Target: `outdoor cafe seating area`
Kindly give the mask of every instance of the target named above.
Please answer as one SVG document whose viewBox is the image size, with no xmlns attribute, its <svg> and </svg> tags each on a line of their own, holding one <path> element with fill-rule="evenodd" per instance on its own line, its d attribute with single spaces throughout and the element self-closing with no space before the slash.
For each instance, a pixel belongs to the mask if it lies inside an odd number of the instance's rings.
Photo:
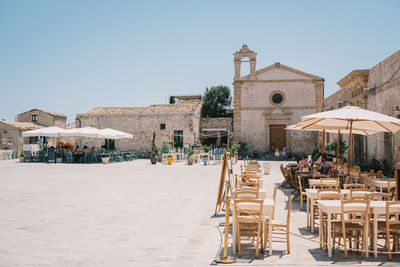
<svg viewBox="0 0 400 267">
<path fill-rule="evenodd" d="M 286 254 L 295 249 L 290 246 L 290 238 L 301 238 L 305 242 L 311 242 L 325 252 L 329 259 L 337 253 L 346 257 L 351 253 L 367 258 L 371 256 L 377 258 L 379 253 L 385 255 L 388 260 L 399 260 L 400 248 L 400 209 L 399 192 L 400 162 L 393 165 L 394 175 L 387 178 L 381 170 L 363 170 L 351 161 L 350 149 L 346 159 L 339 159 L 339 147 L 334 161 L 327 162 L 323 149 L 321 158 L 313 162 L 304 155 L 302 161 L 279 165 L 283 180 L 280 186 L 280 190 L 292 189 L 286 203 L 287 216 L 283 218 L 275 218 L 275 206 L 281 206 L 276 199 L 277 184 L 267 190 L 273 194 L 267 195 L 263 183 L 267 175 L 262 175 L 262 166 L 256 161 L 245 162 L 240 168 L 240 174 L 235 177 L 231 191 L 233 228 L 232 232 L 233 240 L 232 245 L 234 255 L 242 256 L 242 250 L 245 243 L 255 250 L 253 255 L 257 258 L 261 252 L 272 256 L 276 241 L 286 243 Z M 371 135 L 378 132 L 397 132 L 400 128 L 400 120 L 392 117 L 354 107 L 345 108 L 304 116 L 301 122 L 288 130 L 314 130 L 322 133 L 322 146 L 323 148 L 326 131 L 338 133 L 338 143 L 341 134 L 347 134 L 350 147 L 352 134 Z M 303 230 L 297 235 L 290 228 L 292 203 L 299 200 L 300 212 L 306 212 Z M 218 263 L 232 261 L 225 252 L 224 257 L 216 259 Z M 319 239 L 313 239 L 312 235 L 318 232 Z M 229 206 L 227 197 L 225 207 Z M 229 189 L 224 193 L 229 196 Z M 309 231 L 308 235 L 303 231 Z"/>
</svg>

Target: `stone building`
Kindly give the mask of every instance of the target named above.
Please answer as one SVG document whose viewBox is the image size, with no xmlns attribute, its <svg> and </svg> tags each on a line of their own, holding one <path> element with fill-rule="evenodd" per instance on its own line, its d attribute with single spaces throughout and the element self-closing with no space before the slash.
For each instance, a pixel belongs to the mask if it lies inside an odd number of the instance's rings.
<svg viewBox="0 0 400 267">
<path fill-rule="evenodd" d="M 201 118 L 200 123 L 201 143 L 205 144 L 209 144 L 215 147 L 227 147 L 231 137 L 233 133 L 233 117 L 219 117 L 217 118 Z"/>
<path fill-rule="evenodd" d="M 67 118 L 65 115 L 52 111 L 45 110 L 39 109 L 33 109 L 28 111 L 27 111 L 17 115 L 16 121 L 19 122 L 29 122 L 37 124 L 43 126 L 47 127 L 48 126 L 56 126 L 62 128 L 66 128 L 66 122 Z"/>
<path fill-rule="evenodd" d="M 235 73 L 233 85 L 234 89 L 234 142 L 245 142 L 250 153 L 254 151 L 264 153 L 270 150 L 272 144 L 281 148 L 285 145 L 288 151 L 295 154 L 310 153 L 317 144 L 317 134 L 312 132 L 286 131 L 285 127 L 299 122 L 302 116 L 322 111 L 322 103 L 324 96 L 324 78 L 289 67 L 278 62 L 256 71 L 256 53 L 244 44 L 241 49 L 234 54 Z M 247 58 L 250 65 L 250 75 L 241 76 L 241 66 L 243 58 Z"/>
<path fill-rule="evenodd" d="M 43 127 L 31 122 L 13 122 L 2 120 L 0 120 L 0 150 L 12 149 L 16 149 L 18 154 L 22 151 L 22 145 L 25 143 L 29 143 L 29 138 L 24 139 L 22 136 L 22 132 L 25 131 L 37 129 Z"/>
<path fill-rule="evenodd" d="M 178 101 L 174 104 L 161 104 L 151 105 L 147 107 L 95 107 L 83 114 L 77 114 L 76 123 L 76 127 L 83 127 L 92 126 L 100 129 L 109 128 L 123 131 L 132 134 L 135 139 L 122 139 L 117 141 L 120 148 L 126 150 L 137 150 L 141 149 L 150 150 L 153 132 L 156 132 L 156 146 L 161 148 L 163 141 L 174 140 L 178 148 L 194 144 L 195 140 L 199 138 L 200 120 L 202 102 L 198 99 L 194 100 L 184 100 L 178 96 L 174 96 Z M 188 99 L 188 95 L 183 98 Z"/>
<path fill-rule="evenodd" d="M 392 116 L 400 117 L 400 49 L 376 65 L 369 69 L 354 70 L 336 83 L 341 87 L 338 91 L 326 98 L 323 102 L 323 110 L 329 110 L 339 108 L 348 105 L 358 106 L 362 108 Z M 379 133 L 368 137 L 353 135 L 353 139 L 352 153 L 356 162 L 362 158 L 374 156 L 378 159 L 387 159 L 392 162 L 399 162 L 400 158 L 400 133 L 394 136 L 390 133 Z M 336 136 L 328 135 L 327 141 L 333 141 Z M 346 137 L 345 141 L 348 142 Z"/>
</svg>

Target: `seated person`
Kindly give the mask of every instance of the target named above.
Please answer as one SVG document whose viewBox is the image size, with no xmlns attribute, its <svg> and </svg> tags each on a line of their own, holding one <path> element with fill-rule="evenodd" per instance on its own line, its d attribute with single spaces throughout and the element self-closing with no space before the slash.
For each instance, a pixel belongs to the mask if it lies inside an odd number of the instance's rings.
<svg viewBox="0 0 400 267">
<path fill-rule="evenodd" d="M 298 168 L 309 168 L 308 157 L 307 155 L 303 155 L 302 158 L 303 159 L 299 161 L 297 165 Z"/>
<path fill-rule="evenodd" d="M 88 147 L 85 145 L 83 148 L 83 152 L 86 153 L 90 152 L 89 151 Z"/>
<path fill-rule="evenodd" d="M 320 172 L 323 174 L 327 174 L 329 170 L 330 166 L 330 165 L 327 161 L 327 159 L 325 155 L 324 154 L 321 156 L 320 167 Z"/>
</svg>

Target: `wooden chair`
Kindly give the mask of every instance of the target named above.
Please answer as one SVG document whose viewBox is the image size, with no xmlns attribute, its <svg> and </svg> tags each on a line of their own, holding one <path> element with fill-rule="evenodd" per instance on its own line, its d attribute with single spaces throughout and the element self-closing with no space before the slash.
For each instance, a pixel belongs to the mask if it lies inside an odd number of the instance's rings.
<svg viewBox="0 0 400 267">
<path fill-rule="evenodd" d="M 373 192 L 373 189 L 359 188 L 355 188 L 357 189 L 350 189 L 350 199 L 353 200 L 366 200 L 368 199 L 368 195 Z"/>
<path fill-rule="evenodd" d="M 264 223 L 264 242 L 263 246 L 265 251 L 266 244 L 268 240 L 268 225 L 270 221 L 274 219 L 275 215 L 276 199 L 278 185 L 276 185 L 274 186 L 273 195 L 272 197 L 274 201 L 274 206 L 273 211 L 270 218 L 268 218 L 264 215 L 265 220 Z"/>
<path fill-rule="evenodd" d="M 293 198 L 293 194 L 289 199 L 287 216 L 286 221 L 279 221 L 274 219 L 268 223 L 268 230 L 269 254 L 272 255 L 272 242 L 282 242 L 287 244 L 287 253 L 290 254 L 290 237 L 289 233 L 290 229 L 290 215 L 292 204 Z"/>
<path fill-rule="evenodd" d="M 351 184 L 343 184 L 343 188 L 346 189 L 363 189 L 365 188 L 365 184 L 362 184 L 355 183 Z"/>
<path fill-rule="evenodd" d="M 366 231 L 367 227 L 369 212 L 369 201 L 365 200 L 341 200 L 341 220 L 332 222 L 333 230 L 333 244 L 339 244 L 342 237 L 344 249 L 346 259 L 348 255 L 347 250 L 347 241 L 349 241 L 350 248 L 352 239 L 357 240 L 357 248 L 359 248 L 359 243 L 360 236 L 362 240 L 361 243 L 361 248 L 365 250 L 366 239 L 367 235 Z M 336 236 L 340 237 L 338 243 L 336 243 Z"/>
<path fill-rule="evenodd" d="M 303 204 L 304 200 L 307 200 L 307 195 L 305 191 L 303 191 L 303 188 L 301 176 L 299 174 L 298 179 L 299 186 L 300 198 L 300 210 L 304 209 L 303 208 Z"/>
<path fill-rule="evenodd" d="M 281 185 L 281 187 L 283 187 L 287 185 L 290 185 L 289 179 L 289 175 L 288 173 L 292 171 L 288 170 L 285 170 L 283 166 L 283 164 L 281 164 L 280 167 L 281 172 L 284 178 L 285 179 Z"/>
<path fill-rule="evenodd" d="M 388 253 L 388 259 L 392 261 L 392 256 L 391 251 L 392 253 L 391 245 L 393 245 L 393 251 L 399 251 L 400 243 L 399 245 L 400 227 L 400 201 L 394 201 L 392 202 L 386 202 L 386 218 L 385 222 L 378 222 L 378 232 L 383 231 L 385 232 L 387 249 Z"/>
<path fill-rule="evenodd" d="M 336 189 L 328 188 L 326 189 L 319 189 L 318 192 L 318 200 L 340 200 L 341 195 L 340 194 L 340 189 Z M 327 214 L 323 212 L 322 217 L 322 232 L 323 242 L 327 243 Z M 314 220 L 320 219 L 319 218 L 319 212 L 318 205 L 314 203 Z M 337 215 L 333 215 L 335 220 Z M 325 246 L 326 250 L 329 249 L 327 248 L 329 247 Z"/>
<path fill-rule="evenodd" d="M 297 193 L 297 195 L 293 198 L 295 199 L 300 196 L 300 190 L 298 185 L 296 181 L 293 176 L 292 172 L 289 172 L 289 177 L 290 185 L 293 187 L 294 191 L 293 190 L 292 194 Z"/>
<path fill-rule="evenodd" d="M 262 233 L 263 227 L 262 228 L 263 218 L 263 200 L 251 199 L 235 199 L 234 201 L 236 230 L 237 240 L 238 254 L 241 258 L 241 245 L 242 237 L 252 237 L 254 242 L 254 238 L 256 237 L 256 257 L 258 257 L 259 250 L 260 244 L 263 251 L 263 237 Z M 248 238 L 245 240 L 249 240 Z"/>
</svg>

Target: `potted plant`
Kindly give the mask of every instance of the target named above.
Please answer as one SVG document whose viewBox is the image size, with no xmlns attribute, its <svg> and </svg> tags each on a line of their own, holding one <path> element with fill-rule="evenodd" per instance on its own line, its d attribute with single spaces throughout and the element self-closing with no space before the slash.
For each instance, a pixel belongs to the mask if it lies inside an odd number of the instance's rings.
<svg viewBox="0 0 400 267">
<path fill-rule="evenodd" d="M 187 153 L 187 161 L 188 165 L 193 165 L 194 161 L 194 158 L 192 156 L 194 153 L 194 151 L 190 148 Z"/>
<path fill-rule="evenodd" d="M 152 140 L 151 151 L 152 151 L 150 157 L 151 164 L 153 164 L 153 165 L 157 163 L 158 159 L 158 149 L 155 144 L 155 136 L 156 136 L 155 132 L 153 132 L 153 136 Z"/>
<path fill-rule="evenodd" d="M 234 158 L 234 164 L 236 164 L 238 159 L 238 151 L 240 148 L 240 144 L 234 144 L 234 146 L 233 144 L 229 150 L 231 154 L 231 157 Z"/>
<path fill-rule="evenodd" d="M 165 143 L 169 145 L 169 152 L 174 148 L 175 144 L 176 143 L 172 140 L 170 141 L 165 141 Z M 173 156 L 169 153 L 167 157 L 167 159 L 168 165 L 172 165 L 173 160 L 174 160 Z"/>
<path fill-rule="evenodd" d="M 25 160 L 25 158 L 23 153 L 22 150 L 19 156 L 19 160 L 20 162 L 24 162 Z"/>
<path fill-rule="evenodd" d="M 203 155 L 203 161 L 204 165 L 207 165 L 208 161 L 209 157 L 208 159 L 208 154 L 210 150 L 210 146 L 205 145 L 204 144 L 202 148 L 205 154 L 206 152 L 206 155 Z"/>
</svg>

